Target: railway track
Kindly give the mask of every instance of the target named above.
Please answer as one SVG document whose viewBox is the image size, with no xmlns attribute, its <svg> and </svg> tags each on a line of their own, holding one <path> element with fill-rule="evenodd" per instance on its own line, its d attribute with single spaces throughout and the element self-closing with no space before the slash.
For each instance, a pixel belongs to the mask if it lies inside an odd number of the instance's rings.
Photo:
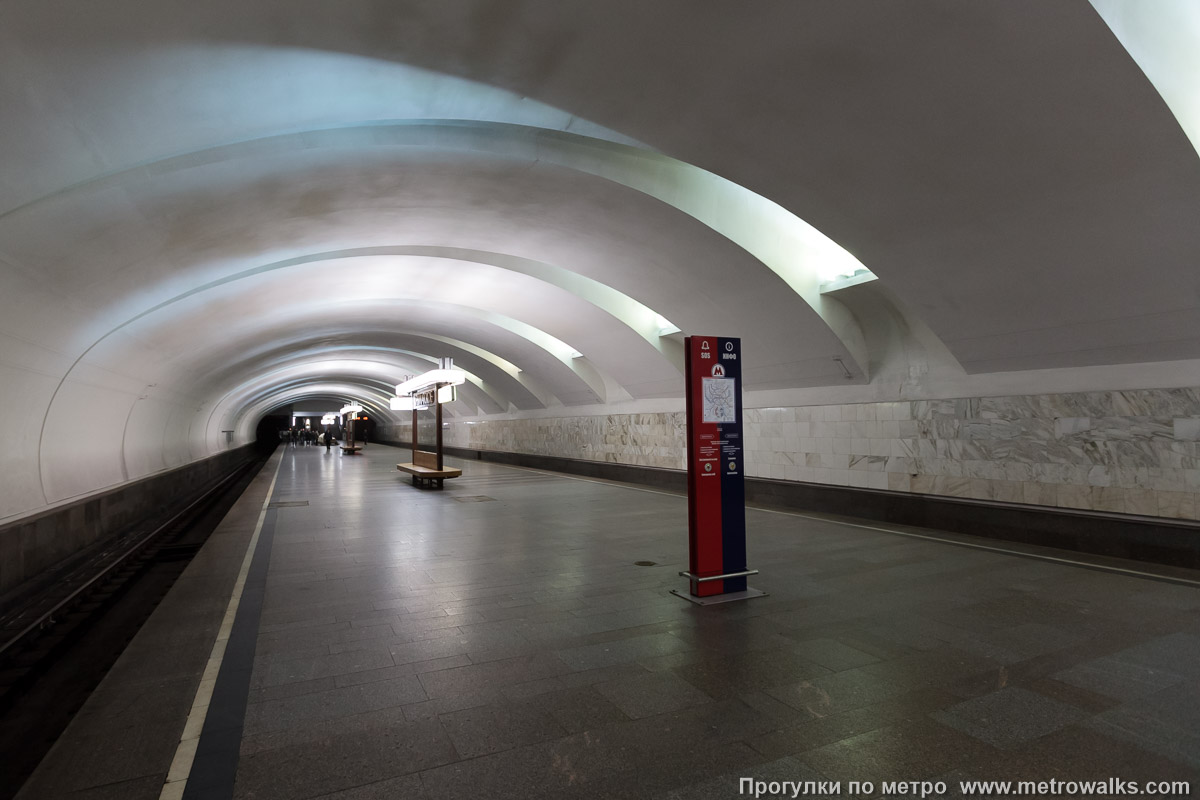
<svg viewBox="0 0 1200 800">
<path fill-rule="evenodd" d="M 202 495 L 154 527 L 141 527 L 119 537 L 58 574 L 0 614 L 0 762 L 0 800 L 12 798 L 122 652 L 263 464 L 255 459 L 207 489 Z"/>
</svg>

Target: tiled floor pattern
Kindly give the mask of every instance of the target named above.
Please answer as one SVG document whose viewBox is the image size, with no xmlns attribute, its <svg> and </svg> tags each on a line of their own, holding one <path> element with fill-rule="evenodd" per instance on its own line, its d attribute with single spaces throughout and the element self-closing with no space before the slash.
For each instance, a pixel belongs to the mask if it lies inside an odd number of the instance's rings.
<svg viewBox="0 0 1200 800">
<path fill-rule="evenodd" d="M 973 778 L 1191 780 L 1200 783 L 1200 590 L 760 511 L 747 512 L 751 565 L 763 571 L 751 581 L 769 597 L 727 606 L 697 607 L 668 594 L 686 563 L 686 504 L 678 497 L 483 463 L 452 461 L 465 472 L 440 492 L 415 490 L 394 468 L 408 452 L 372 444 L 360 458 L 303 448 L 285 453 L 274 501 L 309 501 L 309 506 L 280 506 L 237 777 L 238 798 L 737 798 L 739 778 L 843 781 L 869 781 Z"/>
</svg>

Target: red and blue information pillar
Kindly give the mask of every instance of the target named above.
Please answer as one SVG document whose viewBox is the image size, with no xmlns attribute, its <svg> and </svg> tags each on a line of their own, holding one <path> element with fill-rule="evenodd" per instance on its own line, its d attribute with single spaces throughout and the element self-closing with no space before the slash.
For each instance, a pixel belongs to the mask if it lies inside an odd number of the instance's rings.
<svg viewBox="0 0 1200 800">
<path fill-rule="evenodd" d="M 703 597 L 746 591 L 746 576 L 705 581 L 694 579 L 747 571 L 745 528 L 744 443 L 742 432 L 741 361 L 740 338 L 692 336 L 685 339 L 689 536 L 689 566 L 692 596 Z"/>
</svg>

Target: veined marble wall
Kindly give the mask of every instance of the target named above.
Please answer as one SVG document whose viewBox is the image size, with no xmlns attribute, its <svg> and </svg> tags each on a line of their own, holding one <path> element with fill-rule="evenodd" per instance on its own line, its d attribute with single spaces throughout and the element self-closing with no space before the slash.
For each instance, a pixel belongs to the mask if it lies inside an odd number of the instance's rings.
<svg viewBox="0 0 1200 800">
<path fill-rule="evenodd" d="M 748 472 L 764 477 L 1051 506 L 1196 519 L 1200 486 L 1200 389 L 1170 389 L 934 400 L 754 410 L 746 413 Z"/>
<path fill-rule="evenodd" d="M 1191 519 L 1200 517 L 1200 389 L 1165 389 L 748 409 L 744 423 L 747 471 L 750 476 L 1041 505 Z M 671 468 L 684 468 L 684 415 L 665 413 L 452 422 L 443 434 L 445 443 L 469 448 L 556 456 Z"/>
<path fill-rule="evenodd" d="M 550 418 L 536 418 L 480 421 L 473 424 L 454 422 L 444 432 L 444 443 L 470 448 L 584 459 L 633 465 L 685 469 L 685 415 L 681 412 Z"/>
</svg>

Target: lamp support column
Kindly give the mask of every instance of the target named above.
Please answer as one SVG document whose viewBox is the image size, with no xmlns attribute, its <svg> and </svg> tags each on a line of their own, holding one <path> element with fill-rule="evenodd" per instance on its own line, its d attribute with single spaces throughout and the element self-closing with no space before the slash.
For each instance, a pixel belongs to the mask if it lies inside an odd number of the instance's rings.
<svg viewBox="0 0 1200 800">
<path fill-rule="evenodd" d="M 443 462 L 443 444 L 442 421 L 442 402 L 437 402 L 436 391 L 435 394 L 435 414 L 437 469 L 441 471 L 444 467 Z"/>
</svg>

